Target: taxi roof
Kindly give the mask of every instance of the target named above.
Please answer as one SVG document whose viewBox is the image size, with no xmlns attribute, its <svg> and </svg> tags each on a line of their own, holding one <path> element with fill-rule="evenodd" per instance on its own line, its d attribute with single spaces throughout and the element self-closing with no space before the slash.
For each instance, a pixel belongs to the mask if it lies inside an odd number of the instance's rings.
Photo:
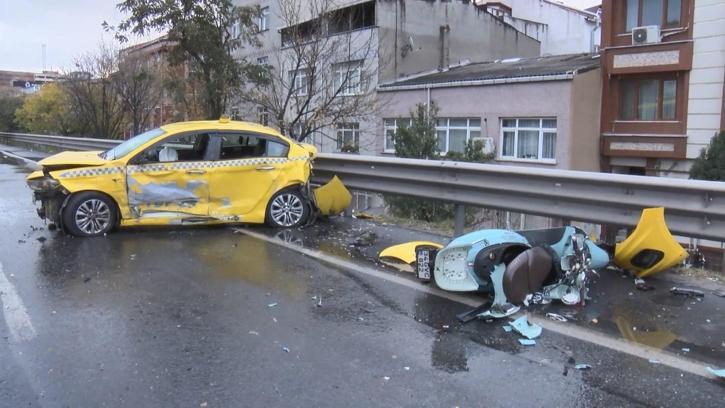
<svg viewBox="0 0 725 408">
<path fill-rule="evenodd" d="M 251 122 L 228 120 L 223 119 L 219 120 L 189 121 L 165 124 L 160 127 L 165 131 L 170 132 L 189 131 L 210 129 L 252 131 L 278 136 L 282 136 L 278 131 L 270 127 L 261 125 L 261 124 Z"/>
</svg>

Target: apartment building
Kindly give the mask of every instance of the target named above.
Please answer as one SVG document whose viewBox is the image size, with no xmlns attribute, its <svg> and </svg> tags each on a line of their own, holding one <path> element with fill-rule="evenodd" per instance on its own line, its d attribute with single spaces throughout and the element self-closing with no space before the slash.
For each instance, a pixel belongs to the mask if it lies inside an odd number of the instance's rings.
<svg viewBox="0 0 725 408">
<path fill-rule="evenodd" d="M 457 0 L 429 0 L 371 1 L 339 0 L 330 14 L 336 16 L 332 23 L 322 25 L 326 36 L 347 36 L 349 61 L 344 61 L 332 55 L 323 62 L 327 67 L 317 66 L 315 70 L 337 70 L 341 67 L 355 72 L 345 92 L 350 94 L 369 93 L 376 95 L 377 85 L 467 61 L 488 61 L 505 58 L 538 56 L 540 52 L 540 41 L 530 37 L 469 1 Z M 303 0 L 238 0 L 237 5 L 259 5 L 261 9 L 258 23 L 262 45 L 259 49 L 246 48 L 238 51 L 239 58 L 270 65 L 279 72 L 294 72 L 295 86 L 303 92 L 316 84 L 308 78 L 306 71 L 285 66 L 281 57 L 293 52 L 287 41 L 291 33 L 304 33 L 312 27 L 309 22 L 317 18 Z M 333 128 L 314 133 L 311 141 L 323 152 L 354 151 L 363 154 L 382 154 L 380 127 L 383 121 L 385 107 L 381 103 L 379 111 L 370 116 L 342 118 Z M 245 119 L 266 122 L 268 113 L 248 103 L 240 103 L 232 112 Z M 302 15 L 294 26 L 287 26 L 280 17 L 281 7 L 295 1 L 301 4 L 299 11 Z M 371 45 L 372 51 L 360 56 L 359 46 Z"/>
<path fill-rule="evenodd" d="M 594 53 L 599 51 L 601 34 L 601 22 L 598 7 L 593 7 L 589 10 L 584 10 L 570 6 L 559 1 L 543 0 L 506 0 L 498 1 L 476 0 L 477 6 L 515 28 L 522 33 L 541 42 L 540 56 L 582 53 Z"/>
<path fill-rule="evenodd" d="M 59 80 L 61 77 L 60 73 L 55 71 L 43 71 L 39 73 L 33 72 L 0 70 L 0 92 L 4 92 L 18 94 L 30 94 L 38 91 L 43 84 Z"/>
<path fill-rule="evenodd" d="M 603 0 L 602 67 L 603 78 L 601 124 L 601 145 L 603 157 L 602 170 L 620 173 L 677 177 L 687 177 L 691 163 L 717 132 L 725 126 L 723 97 L 725 78 L 725 0 Z"/>
</svg>

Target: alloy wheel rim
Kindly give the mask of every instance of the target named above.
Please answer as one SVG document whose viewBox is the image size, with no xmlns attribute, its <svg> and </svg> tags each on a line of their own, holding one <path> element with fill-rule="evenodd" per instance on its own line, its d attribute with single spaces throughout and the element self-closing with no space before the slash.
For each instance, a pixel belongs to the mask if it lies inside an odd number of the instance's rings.
<svg viewBox="0 0 725 408">
<path fill-rule="evenodd" d="M 81 203 L 76 211 L 75 218 L 76 226 L 85 233 L 90 235 L 99 233 L 105 230 L 110 223 L 111 215 L 110 209 L 106 203 L 98 199 L 90 199 Z"/>
<path fill-rule="evenodd" d="M 302 201 L 294 194 L 288 194 L 280 194 L 273 200 L 270 213 L 273 220 L 279 225 L 287 227 L 297 224 L 302 219 L 304 212 L 304 207 Z"/>
</svg>

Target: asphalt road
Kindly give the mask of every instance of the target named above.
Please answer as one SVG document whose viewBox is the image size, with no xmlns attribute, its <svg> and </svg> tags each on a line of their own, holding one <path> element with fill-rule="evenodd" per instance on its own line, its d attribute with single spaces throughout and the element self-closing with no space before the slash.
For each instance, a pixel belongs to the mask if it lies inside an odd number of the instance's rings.
<svg viewBox="0 0 725 408">
<path fill-rule="evenodd" d="M 383 406 L 448 407 L 569 406 L 724 406 L 724 382 L 661 363 L 546 328 L 535 346 L 520 346 L 516 335 L 502 330 L 502 322 L 457 324 L 454 316 L 469 306 L 411 286 L 344 268 L 226 228 L 127 230 L 92 239 L 76 239 L 48 229 L 34 213 L 22 168 L 0 160 L 0 302 L 0 407 L 64 407 L 143 406 L 158 407 Z M 351 229 L 345 222 L 335 222 L 292 234 L 288 241 L 310 241 L 336 255 L 370 266 L 361 254 L 356 255 L 328 228 Z M 700 355 L 704 364 L 725 366 L 722 356 L 723 325 L 695 327 L 709 333 Z M 720 304 L 709 305 L 698 316 L 722 310 Z M 686 330 L 673 325 L 672 331 L 687 339 Z M 592 365 L 590 370 L 573 369 L 579 362 Z M 407 279 L 403 274 L 380 268 L 385 273 Z M 269 235 L 268 229 L 252 228 L 252 232 Z M 717 298 L 709 295 L 702 304 Z"/>
</svg>

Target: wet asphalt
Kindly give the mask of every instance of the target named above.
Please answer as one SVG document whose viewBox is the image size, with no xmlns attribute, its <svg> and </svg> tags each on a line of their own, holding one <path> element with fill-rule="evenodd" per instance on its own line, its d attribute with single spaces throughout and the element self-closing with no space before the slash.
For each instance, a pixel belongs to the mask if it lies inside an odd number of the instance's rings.
<svg viewBox="0 0 725 408">
<path fill-rule="evenodd" d="M 724 406 L 724 383 L 546 330 L 535 346 L 519 346 L 517 335 L 503 331 L 502 322 L 458 324 L 454 316 L 470 307 L 440 297 L 337 267 L 226 228 L 122 230 L 101 238 L 78 239 L 50 230 L 36 215 L 23 179 L 26 170 L 7 161 L 0 161 L 0 273 L 0 287 L 14 293 L 2 293 L 3 312 L 0 316 L 0 407 L 82 407 L 123 406 L 178 407 L 361 406 L 501 407 L 518 406 Z M 671 282 L 652 280 L 655 292 L 636 292 L 629 281 L 612 272 L 595 284 L 592 303 L 581 310 L 565 311 L 578 320 L 569 322 L 586 328 L 594 315 L 601 322 L 590 328 L 644 344 L 658 340 L 660 329 L 673 333 L 657 343 L 673 354 L 689 347 L 690 358 L 712 366 L 725 366 L 724 299 L 709 294 L 701 301 L 671 297 L 665 289 Z M 383 245 L 422 234 L 360 220 L 338 219 L 282 234 L 281 238 L 405 277 L 410 275 L 376 263 L 373 256 Z M 252 226 L 251 230 L 273 236 L 280 232 Z M 592 365 L 590 370 L 573 369 L 579 362 Z M 372 230 L 376 237 L 364 238 Z"/>
</svg>

